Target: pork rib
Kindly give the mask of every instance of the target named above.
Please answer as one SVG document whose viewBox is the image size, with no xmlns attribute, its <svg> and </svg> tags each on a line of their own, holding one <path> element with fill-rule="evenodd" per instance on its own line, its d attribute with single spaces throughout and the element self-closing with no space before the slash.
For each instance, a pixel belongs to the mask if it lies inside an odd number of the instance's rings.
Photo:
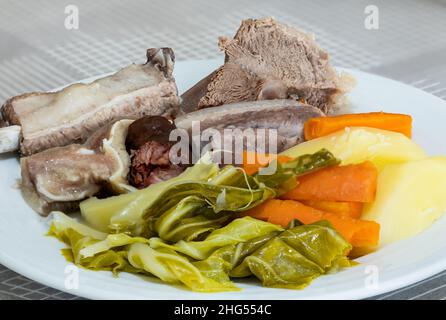
<svg viewBox="0 0 446 320">
<path fill-rule="evenodd" d="M 21 126 L 20 149 L 22 155 L 29 155 L 49 148 L 68 145 L 74 143 L 82 143 L 94 132 L 99 128 L 122 118 L 133 119 L 139 118 L 145 115 L 160 115 L 168 117 L 174 117 L 179 112 L 179 99 L 175 82 L 172 75 L 174 60 L 173 51 L 169 48 L 147 49 L 147 62 L 141 65 L 133 64 L 126 67 L 112 75 L 99 79 L 89 84 L 73 84 L 58 92 L 42 93 L 28 93 L 14 97 L 6 101 L 1 111 L 4 120 L 9 126 L 16 125 Z M 8 126 L 0 129 L 8 131 Z"/>
</svg>

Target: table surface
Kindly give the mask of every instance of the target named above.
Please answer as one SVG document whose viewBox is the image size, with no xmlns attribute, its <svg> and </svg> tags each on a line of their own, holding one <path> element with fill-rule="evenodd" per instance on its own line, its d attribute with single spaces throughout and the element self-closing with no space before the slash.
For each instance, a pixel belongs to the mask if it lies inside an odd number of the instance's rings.
<svg viewBox="0 0 446 320">
<path fill-rule="evenodd" d="M 177 60 L 208 59 L 223 56 L 216 45 L 218 36 L 234 34 L 241 20 L 250 17 L 274 16 L 278 20 L 314 33 L 319 44 L 330 53 L 334 65 L 358 69 L 396 79 L 446 99 L 446 63 L 444 58 L 446 50 L 446 24 L 444 20 L 446 13 L 446 1 L 436 0 L 372 1 L 379 13 L 377 29 L 365 28 L 371 0 L 313 1 L 286 0 L 282 1 L 198 0 L 171 1 L 167 0 L 134 1 L 104 0 L 87 1 L 71 0 L 44 0 L 14 1 L 0 0 L 0 102 L 11 96 L 28 91 L 46 90 L 95 75 L 114 71 L 130 63 L 143 61 L 145 50 L 149 47 L 169 46 L 174 49 Z M 47 287 L 26 278 L 0 265 L 0 299 L 80 299 L 75 296 Z M 421 282 L 374 298 L 383 299 L 446 299 L 446 271 Z M 70 5 L 74 5 L 79 12 L 79 29 L 66 28 L 65 21 L 68 14 L 65 10 Z"/>
</svg>

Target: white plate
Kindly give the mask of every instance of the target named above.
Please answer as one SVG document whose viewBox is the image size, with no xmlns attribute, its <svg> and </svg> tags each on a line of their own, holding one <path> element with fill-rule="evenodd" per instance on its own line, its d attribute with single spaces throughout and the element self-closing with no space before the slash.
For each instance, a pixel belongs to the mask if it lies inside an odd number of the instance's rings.
<svg viewBox="0 0 446 320">
<path fill-rule="evenodd" d="M 79 270 L 79 289 L 70 289 L 65 287 L 67 276 L 73 272 L 65 267 L 69 266 L 58 250 L 64 246 L 55 239 L 43 236 L 47 231 L 48 223 L 32 211 L 24 202 L 17 187 L 17 180 L 20 176 L 18 162 L 14 156 L 1 156 L 0 166 L 0 262 L 11 269 L 43 284 L 84 297 L 99 299 L 349 299 L 365 298 L 409 285 L 446 269 L 446 217 L 441 218 L 430 228 L 417 236 L 385 247 L 377 252 L 360 258 L 361 265 L 336 274 L 323 276 L 317 279 L 306 289 L 299 291 L 281 289 L 263 288 L 255 281 L 240 282 L 241 292 L 206 294 L 196 293 L 149 279 L 123 273 L 116 279 L 108 272 L 98 272 Z M 385 111 L 412 114 L 414 121 L 414 140 L 426 149 L 429 154 L 446 154 L 444 119 L 446 119 L 446 102 L 427 93 L 395 81 L 353 70 L 348 70 L 357 80 L 358 84 L 350 96 L 354 112 Z M 217 67 L 220 60 L 179 62 L 175 67 L 175 76 L 181 93 Z"/>
</svg>

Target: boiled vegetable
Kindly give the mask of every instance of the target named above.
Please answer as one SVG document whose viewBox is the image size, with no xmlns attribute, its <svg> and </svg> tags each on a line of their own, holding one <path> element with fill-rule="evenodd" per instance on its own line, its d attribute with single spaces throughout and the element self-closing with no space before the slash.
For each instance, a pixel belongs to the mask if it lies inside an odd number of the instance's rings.
<svg viewBox="0 0 446 320">
<path fill-rule="evenodd" d="M 309 284 L 311 280 L 325 273 L 336 271 L 340 268 L 352 266 L 353 264 L 346 256 L 352 246 L 336 232 L 329 223 L 322 221 L 314 224 L 295 227 L 282 232 L 276 231 L 259 236 L 246 241 L 227 245 L 215 250 L 204 260 L 193 262 L 194 266 L 200 270 L 203 275 L 220 283 L 230 283 L 230 277 L 246 277 L 254 275 L 262 281 L 263 285 L 273 287 L 282 287 L 298 289 L 302 288 Z"/>
<path fill-rule="evenodd" d="M 216 250 L 208 257 L 203 260 L 192 263 L 206 276 L 220 282 L 225 282 L 230 281 L 230 276 L 235 277 L 247 277 L 251 275 L 250 271 L 241 269 L 237 272 L 234 272 L 234 268 L 242 263 L 243 259 L 250 255 L 270 240 L 280 234 L 280 231 L 276 231 L 263 235 L 261 235 L 245 242 L 240 242 L 236 244 L 227 245 Z"/>
<path fill-rule="evenodd" d="M 214 231 L 207 236 L 205 240 L 201 241 L 180 241 L 173 245 L 170 245 L 158 238 L 150 238 L 150 244 L 152 248 L 169 248 L 191 257 L 195 259 L 200 260 L 207 258 L 212 252 L 221 247 L 246 241 L 275 231 L 279 231 L 283 230 L 280 226 L 249 217 L 243 217 L 245 218 L 235 219 L 227 225 L 219 229 Z"/>
<path fill-rule="evenodd" d="M 379 112 L 367 113 L 349 114 L 323 117 L 313 118 L 306 121 L 304 125 L 304 133 L 306 141 L 321 137 L 346 128 L 349 127 L 369 127 L 402 133 L 409 138 L 411 138 L 412 124 L 412 118 L 410 115 Z"/>
<path fill-rule="evenodd" d="M 278 164 L 273 172 L 265 172 L 269 168 L 263 168 L 254 176 L 247 175 L 242 169 L 231 166 L 227 166 L 220 170 L 216 165 L 202 160 L 194 166 L 176 178 L 150 186 L 148 188 L 123 195 L 104 199 L 90 199 L 81 203 L 81 213 L 90 225 L 101 230 L 116 232 L 127 232 L 133 235 L 156 236 L 168 241 L 175 242 L 181 240 L 192 240 L 221 226 L 236 212 L 241 212 L 249 209 L 259 204 L 268 198 L 272 198 L 292 189 L 296 184 L 296 176 L 338 163 L 331 153 L 325 150 L 320 150 L 314 154 L 301 156 L 285 164 Z"/>
<path fill-rule="evenodd" d="M 194 291 L 203 292 L 215 292 L 239 290 L 229 277 L 244 277 L 254 275 L 260 279 L 265 286 L 293 288 L 302 288 L 319 275 L 353 265 L 346 256 L 352 247 L 327 223 L 322 222 L 311 225 L 294 227 L 285 231 L 277 225 L 247 217 L 235 220 L 225 227 L 211 233 L 204 241 L 190 242 L 181 241 L 174 245 L 170 245 L 155 238 L 149 240 L 141 237 L 132 237 L 126 234 L 109 234 L 104 238 L 102 233 L 97 234 L 75 220 L 60 213 L 55 213 L 56 222 L 51 225 L 51 234 L 67 244 L 69 248 L 63 249 L 64 256 L 76 265 L 93 270 L 111 270 L 116 274 L 122 271 L 152 275 L 170 284 L 181 284 Z"/>
<path fill-rule="evenodd" d="M 129 193 L 104 199 L 91 198 L 80 203 L 80 209 L 82 216 L 89 225 L 104 232 L 119 232 L 123 231 L 130 232 L 137 235 L 142 233 L 144 225 L 142 217 L 144 213 L 143 207 L 148 206 L 153 202 L 157 200 L 159 195 L 173 185 L 177 183 L 188 181 L 206 181 L 216 175 L 219 171 L 218 166 L 211 162 L 210 154 L 206 154 L 199 162 L 178 176 L 174 178 L 152 185 L 145 189 Z"/>
<path fill-rule="evenodd" d="M 262 168 L 253 176 L 256 182 L 267 187 L 275 190 L 276 196 L 278 196 L 292 189 L 296 186 L 296 182 L 295 178 L 321 169 L 339 164 L 339 160 L 334 157 L 330 152 L 324 149 L 322 149 L 312 154 L 305 154 L 283 163 L 279 163 L 275 160 L 267 167 Z"/>
<path fill-rule="evenodd" d="M 266 167 L 270 163 L 275 160 L 279 163 L 285 163 L 291 161 L 293 158 L 287 156 L 283 156 L 275 154 L 264 154 L 251 151 L 243 151 L 243 162 L 242 166 L 245 171 L 248 175 L 252 175 L 258 172 L 262 168 Z"/>
<path fill-rule="evenodd" d="M 364 204 L 360 202 L 339 202 L 335 201 L 313 200 L 303 200 L 302 203 L 308 206 L 322 211 L 340 214 L 341 215 L 346 215 L 356 219 L 361 217 L 362 212 Z"/>
<path fill-rule="evenodd" d="M 297 187 L 280 197 L 284 199 L 295 200 L 319 200 L 336 201 L 359 202 L 372 202 L 375 196 L 376 190 L 378 172 L 375 166 L 369 161 L 363 163 L 352 165 L 328 167 L 306 175 L 299 177 Z"/>
<path fill-rule="evenodd" d="M 329 221 L 338 232 L 355 247 L 366 247 L 378 245 L 380 225 L 376 222 L 370 221 L 353 219 L 347 216 L 339 215 L 335 213 L 325 212 L 306 206 L 297 201 L 289 200 L 270 199 L 258 206 L 242 214 L 286 227 L 292 221 L 296 219 L 305 224 L 308 224 L 323 220 Z"/>
<path fill-rule="evenodd" d="M 375 201 L 364 207 L 363 218 L 376 221 L 381 225 L 380 243 L 383 245 L 418 234 L 427 228 L 442 215 L 446 208 L 446 157 L 431 157 L 426 159 L 405 163 L 386 166 L 379 175 L 377 193 Z"/>
<path fill-rule="evenodd" d="M 235 291 L 240 290 L 231 282 L 218 282 L 203 275 L 189 260 L 170 249 L 162 248 L 156 250 L 145 244 L 137 243 L 131 245 L 128 252 L 128 260 L 134 268 L 143 270 L 157 277 L 165 282 L 175 284 L 182 284 L 193 291 L 206 292 Z"/>
<path fill-rule="evenodd" d="M 385 165 L 391 163 L 400 163 L 425 158 L 426 154 L 421 148 L 408 138 L 402 134 L 384 130 L 371 128 L 353 127 L 330 134 L 326 136 L 302 143 L 283 152 L 281 155 L 292 157 L 296 157 L 305 154 L 310 154 L 324 148 L 330 151 L 336 158 L 340 159 L 342 165 L 361 163 L 368 160 L 371 161 L 380 169 Z"/>
<path fill-rule="evenodd" d="M 132 267 L 127 260 L 127 253 L 122 247 L 133 243 L 149 241 L 143 238 L 133 238 L 123 234 L 107 235 L 97 231 L 82 224 L 60 212 L 54 212 L 53 219 L 48 235 L 55 237 L 68 245 L 68 248 L 62 249 L 62 253 L 67 260 L 87 269 L 96 270 L 106 270 L 113 271 L 114 274 L 123 271 L 134 273 L 141 272 Z"/>
</svg>

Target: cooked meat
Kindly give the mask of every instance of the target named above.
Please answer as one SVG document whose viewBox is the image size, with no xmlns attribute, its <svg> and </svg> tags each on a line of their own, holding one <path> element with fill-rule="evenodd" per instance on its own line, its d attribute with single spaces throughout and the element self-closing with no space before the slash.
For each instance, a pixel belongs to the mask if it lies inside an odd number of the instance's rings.
<svg viewBox="0 0 446 320">
<path fill-rule="evenodd" d="M 89 138 L 85 144 L 73 144 L 68 146 L 52 148 L 30 156 L 21 158 L 21 174 L 22 178 L 21 187 L 25 199 L 31 207 L 44 216 L 53 210 L 75 210 L 79 201 L 96 194 L 105 186 L 116 192 L 124 192 L 132 189 L 127 183 L 127 176 L 129 169 L 130 159 L 125 150 L 124 142 L 128 127 L 133 120 L 120 120 L 114 124 L 103 128 L 99 130 Z"/>
<path fill-rule="evenodd" d="M 143 188 L 158 182 L 167 180 L 180 174 L 185 168 L 185 166 L 172 164 L 169 157 L 169 152 L 175 141 L 170 141 L 169 136 L 172 130 L 176 128 L 174 124 L 164 117 L 156 116 L 147 116 L 133 122 L 129 127 L 126 142 L 127 149 L 130 153 L 131 163 L 129 177 L 129 183 L 138 188 Z"/>
<path fill-rule="evenodd" d="M 164 117 L 160 116 L 145 116 L 135 121 L 129 126 L 128 133 L 126 139 L 126 144 L 127 150 L 136 150 L 143 146 L 146 142 L 151 141 L 155 141 L 163 143 L 169 142 L 169 135 L 171 131 L 175 129 L 175 125 Z"/>
<path fill-rule="evenodd" d="M 252 129 L 256 131 L 263 129 L 275 129 L 277 133 L 277 153 L 302 141 L 303 137 L 303 123 L 309 118 L 324 115 L 319 109 L 291 100 L 270 100 L 264 101 L 245 102 L 197 111 L 177 118 L 174 125 L 166 119 L 155 117 L 144 117 L 136 121 L 125 119 L 99 129 L 83 144 L 73 144 L 68 146 L 52 148 L 21 159 L 22 179 L 22 191 L 27 202 L 38 212 L 44 215 L 55 209 L 69 211 L 77 209 L 78 202 L 105 189 L 117 194 L 134 190 L 131 185 L 140 189 L 155 183 L 167 180 L 180 174 L 186 168 L 187 163 L 174 164 L 170 161 L 169 154 L 176 141 L 168 140 L 171 131 L 175 128 L 185 129 L 187 133 L 192 134 L 192 125 L 198 121 L 202 131 L 211 128 L 223 134 L 224 139 L 237 139 L 239 136 L 225 136 L 224 129 Z M 254 145 L 245 145 L 249 149 L 254 149 L 259 146 L 254 140 Z M 126 152 L 129 145 L 138 148 Z"/>
<path fill-rule="evenodd" d="M 244 20 L 233 39 L 221 37 L 219 42 L 220 48 L 226 53 L 225 64 L 182 95 L 182 109 L 187 112 L 197 109 L 244 101 L 290 98 L 312 105 L 326 112 L 333 108 L 341 96 L 345 93 L 347 84 L 336 72 L 330 64 L 328 54 L 317 45 L 312 36 L 294 28 L 277 22 L 273 18 Z"/>
<path fill-rule="evenodd" d="M 122 118 L 135 119 L 145 115 L 160 115 L 168 117 L 174 116 L 179 110 L 179 99 L 175 82 L 172 76 L 174 57 L 173 51 L 169 48 L 147 49 L 147 63 L 140 65 L 133 64 L 114 74 L 97 80 L 89 84 L 73 84 L 58 92 L 44 93 L 29 93 L 11 98 L 2 106 L 3 119 L 10 125 L 21 125 L 21 133 L 20 150 L 23 155 L 29 155 L 49 148 L 67 145 L 73 143 L 82 143 L 97 129 Z"/>
<path fill-rule="evenodd" d="M 142 147 L 135 151 L 132 151 L 131 158 L 131 167 L 129 175 L 129 181 L 131 185 L 141 189 L 158 182 L 167 180 L 176 176 L 184 171 L 185 167 L 183 166 L 172 164 L 169 159 L 169 152 L 172 144 L 170 143 L 153 141 L 147 141 Z"/>
<path fill-rule="evenodd" d="M 303 141 L 303 126 L 306 120 L 310 118 L 324 116 L 323 112 L 319 109 L 293 100 L 284 99 L 282 100 L 270 100 L 234 103 L 215 108 L 204 109 L 186 114 L 177 118 L 175 121 L 177 128 L 181 128 L 187 130 L 191 134 L 194 122 L 199 121 L 201 133 L 204 129 L 212 128 L 219 131 L 225 139 L 235 139 L 240 137 L 235 137 L 224 135 L 224 129 L 252 129 L 255 131 L 261 129 L 275 129 L 277 132 L 277 153 L 294 146 Z M 257 149 L 257 146 L 247 145 L 245 140 L 245 148 L 260 151 L 268 151 Z M 268 144 L 264 147 L 269 149 Z M 268 138 L 264 142 L 268 142 Z M 223 147 L 225 142 L 222 142 Z"/>
</svg>

